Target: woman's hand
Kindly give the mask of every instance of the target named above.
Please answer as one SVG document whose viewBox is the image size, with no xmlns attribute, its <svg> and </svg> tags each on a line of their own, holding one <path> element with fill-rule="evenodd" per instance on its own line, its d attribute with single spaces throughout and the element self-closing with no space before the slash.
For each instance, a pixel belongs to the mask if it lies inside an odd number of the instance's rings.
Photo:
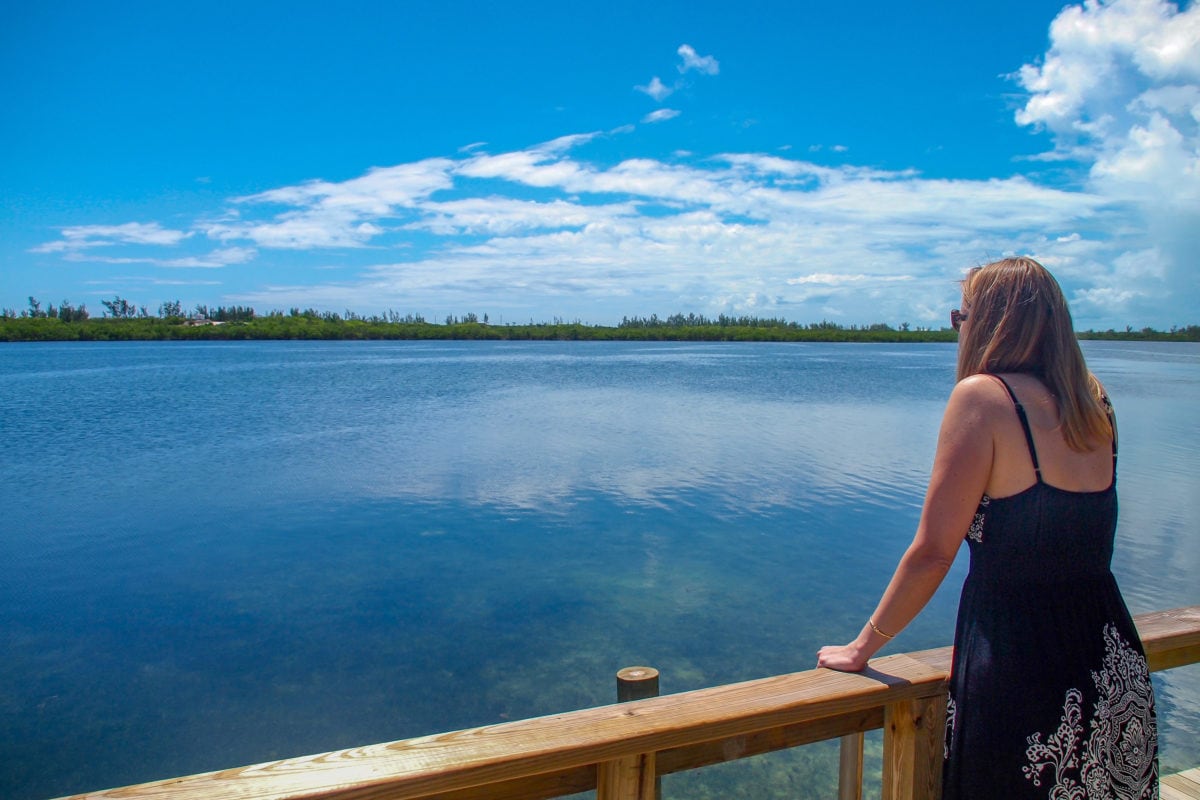
<svg viewBox="0 0 1200 800">
<path fill-rule="evenodd" d="M 869 657 L 855 642 L 841 646 L 824 646 L 819 650 L 817 666 L 847 672 L 858 672 L 866 667 Z"/>
</svg>

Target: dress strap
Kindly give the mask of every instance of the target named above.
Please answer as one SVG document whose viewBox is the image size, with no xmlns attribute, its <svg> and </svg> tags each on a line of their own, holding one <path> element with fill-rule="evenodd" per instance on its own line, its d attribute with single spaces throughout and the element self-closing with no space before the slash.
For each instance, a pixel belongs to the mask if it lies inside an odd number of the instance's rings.
<svg viewBox="0 0 1200 800">
<path fill-rule="evenodd" d="M 1006 389 L 1013 403 L 1024 432 L 1028 448 L 1038 484 L 1042 482 L 1042 478 L 1034 441 L 1025 410 L 1017 398 L 1010 385 L 999 375 L 993 375 Z"/>
<path fill-rule="evenodd" d="M 1114 477 L 1115 481 L 1115 476 L 1117 457 L 1118 452 L 1116 427 L 1114 410 L 1110 400 L 1106 393 L 1100 397 L 1110 424 L 1112 434 L 1112 450 Z"/>
</svg>

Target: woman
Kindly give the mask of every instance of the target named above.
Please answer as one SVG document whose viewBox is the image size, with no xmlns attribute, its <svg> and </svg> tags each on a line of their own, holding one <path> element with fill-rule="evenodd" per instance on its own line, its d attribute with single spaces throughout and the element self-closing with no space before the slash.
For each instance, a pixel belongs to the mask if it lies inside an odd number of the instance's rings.
<svg viewBox="0 0 1200 800">
<path fill-rule="evenodd" d="M 1116 440 L 1111 408 L 1099 382 L 1087 371 L 1060 287 L 1046 269 L 1030 258 L 1011 258 L 972 270 L 963 282 L 962 307 L 951 312 L 951 322 L 960 333 L 957 378 L 942 423 L 930 481 L 918 529 L 876 609 L 854 642 L 820 649 L 818 666 L 854 672 L 916 616 L 946 575 L 965 537 L 972 557 L 959 606 L 947 717 L 943 798 L 957 798 L 1158 798 L 1157 737 L 1153 695 L 1141 642 L 1110 570 L 1117 513 L 1115 485 Z"/>
</svg>

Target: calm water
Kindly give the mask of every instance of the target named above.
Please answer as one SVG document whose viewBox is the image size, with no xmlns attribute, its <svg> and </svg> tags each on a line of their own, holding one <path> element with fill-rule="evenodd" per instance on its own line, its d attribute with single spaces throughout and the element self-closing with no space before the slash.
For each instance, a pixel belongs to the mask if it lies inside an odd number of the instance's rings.
<svg viewBox="0 0 1200 800">
<path fill-rule="evenodd" d="M 867 616 L 915 528 L 942 407 L 953 382 L 954 346 L 583 343 L 285 343 L 10 344 L 0 348 L 0 511 L 0 627 L 0 797 L 30 800 L 612 702 L 616 669 L 643 662 L 661 668 L 666 693 L 809 668 L 819 644 L 847 640 Z M 1200 603 L 1200 345 L 1085 344 L 1090 364 L 1111 390 L 1121 429 L 1120 525 L 1115 570 L 1134 612 Z M 836 768 L 828 746 L 667 779 L 674 797 L 717 796 L 738 782 L 741 796 L 824 796 Z M 1200 764 L 1200 671 L 1191 666 L 1157 676 L 1166 769 Z M 961 558 L 940 593 L 891 650 L 948 645 L 966 560 Z"/>
</svg>

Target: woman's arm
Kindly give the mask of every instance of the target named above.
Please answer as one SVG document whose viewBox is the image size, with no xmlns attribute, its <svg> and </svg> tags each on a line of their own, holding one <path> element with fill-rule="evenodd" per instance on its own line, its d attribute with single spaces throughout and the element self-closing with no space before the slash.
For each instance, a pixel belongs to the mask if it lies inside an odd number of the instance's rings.
<svg viewBox="0 0 1200 800">
<path fill-rule="evenodd" d="M 997 386 L 990 377 L 978 375 L 963 380 L 953 390 L 943 417 L 934 462 L 919 524 L 914 539 L 901 559 L 874 613 L 854 640 L 843 646 L 825 646 L 818 652 L 818 666 L 847 671 L 861 671 L 873 655 L 916 616 L 934 594 L 952 564 L 986 487 L 992 469 L 994 449 L 993 425 Z"/>
</svg>

